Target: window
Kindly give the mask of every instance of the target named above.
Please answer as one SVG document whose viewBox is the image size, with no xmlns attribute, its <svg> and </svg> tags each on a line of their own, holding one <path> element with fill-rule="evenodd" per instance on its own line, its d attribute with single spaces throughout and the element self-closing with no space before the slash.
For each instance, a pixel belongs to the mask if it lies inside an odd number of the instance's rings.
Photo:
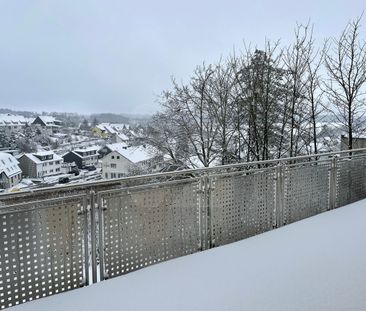
<svg viewBox="0 0 366 311">
<path fill-rule="evenodd" d="M 111 159 L 114 159 L 114 156 L 112 154 Z M 5 164 L 5 163 L 4 162 L 4 164 Z"/>
<path fill-rule="evenodd" d="M 117 156 L 117 159 L 120 159 L 120 156 Z"/>
<path fill-rule="evenodd" d="M 54 171 L 59 172 L 60 170 L 60 168 L 56 168 L 56 170 Z"/>
<path fill-rule="evenodd" d="M 107 180 L 108 176 L 108 173 L 105 173 L 105 177 Z"/>
<path fill-rule="evenodd" d="M 122 178 L 124 175 L 125 174 L 119 173 L 118 176 L 118 178 Z"/>
<path fill-rule="evenodd" d="M 111 165 L 111 168 L 116 168 L 118 166 L 114 163 L 111 163 L 110 167 Z"/>
</svg>

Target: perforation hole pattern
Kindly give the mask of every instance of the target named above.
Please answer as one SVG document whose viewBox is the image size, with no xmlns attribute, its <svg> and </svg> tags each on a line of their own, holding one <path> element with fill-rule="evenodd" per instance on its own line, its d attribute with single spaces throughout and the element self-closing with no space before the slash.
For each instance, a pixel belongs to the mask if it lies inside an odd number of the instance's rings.
<svg viewBox="0 0 366 311">
<path fill-rule="evenodd" d="M 285 194 L 283 217 L 285 225 L 317 214 L 327 210 L 329 203 L 329 189 L 330 167 L 330 163 L 318 163 L 316 164 L 310 164 L 302 166 L 290 167 L 286 168 L 285 179 L 285 183 L 284 196 Z"/>
<path fill-rule="evenodd" d="M 83 241 L 84 227 L 83 218 L 79 213 L 82 207 L 81 199 L 73 200 L 65 200 L 49 203 L 41 202 L 17 206 L 17 211 L 5 213 L 5 209 L 1 209 L 0 222 L 0 303 L 1 309 L 43 297 L 66 291 L 83 285 L 83 275 L 84 271 L 83 260 Z M 41 206 L 47 204 L 47 209 Z"/>
<path fill-rule="evenodd" d="M 228 244 L 325 211 L 332 206 L 339 207 L 366 197 L 366 157 L 350 158 L 339 158 L 333 161 L 336 165 L 331 169 L 331 161 L 279 166 L 275 168 L 268 167 L 249 172 L 237 172 L 220 175 L 206 175 L 191 179 L 112 190 L 106 186 L 97 192 L 100 199 L 102 219 L 96 218 L 100 224 L 104 254 L 103 258 L 106 277 L 113 277 L 131 272 L 150 265 L 212 247 Z M 98 239 L 93 242 L 87 228 L 91 226 L 91 216 L 83 211 L 87 197 L 92 203 L 95 193 L 49 200 L 46 193 L 36 202 L 20 204 L 4 205 L 0 207 L 0 309 L 28 301 L 73 289 L 84 285 L 88 268 L 85 261 L 87 247 L 84 243 L 90 238 L 96 249 L 100 246 Z"/>
<path fill-rule="evenodd" d="M 337 207 L 343 206 L 350 203 L 360 200 L 366 197 L 366 159 L 363 157 L 359 158 L 349 159 L 343 159 L 339 161 L 337 169 Z"/>
<path fill-rule="evenodd" d="M 273 229 L 275 196 L 274 170 L 266 170 L 268 171 L 241 176 L 226 176 L 214 178 L 212 184 L 213 188 L 210 200 L 211 206 L 211 233 L 213 246 L 218 246 L 233 242 Z"/>
<path fill-rule="evenodd" d="M 113 192 L 102 196 L 104 212 L 104 260 L 106 276 L 110 278 L 123 274 L 163 261 L 196 252 L 201 248 L 200 213 L 200 208 L 197 182 L 184 183 L 144 190 L 133 191 L 128 193 L 119 191 Z"/>
</svg>

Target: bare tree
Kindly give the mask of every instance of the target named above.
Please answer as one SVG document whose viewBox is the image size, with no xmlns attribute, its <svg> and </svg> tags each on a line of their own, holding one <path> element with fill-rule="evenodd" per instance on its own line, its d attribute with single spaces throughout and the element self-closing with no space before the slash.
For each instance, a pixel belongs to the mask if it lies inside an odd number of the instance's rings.
<svg viewBox="0 0 366 311">
<path fill-rule="evenodd" d="M 221 159 L 221 164 L 226 164 L 230 162 L 233 157 L 229 149 L 234 135 L 235 129 L 233 117 L 234 117 L 233 110 L 236 99 L 233 90 L 235 83 L 235 77 L 232 66 L 231 67 L 229 61 L 225 62 L 221 61 L 213 67 L 212 75 L 209 80 L 208 87 L 206 90 L 206 96 L 209 101 L 208 108 L 210 119 L 214 121 L 217 129 L 216 142 L 216 147 Z"/>
<path fill-rule="evenodd" d="M 319 72 L 323 61 L 322 56 L 317 50 L 312 57 L 308 58 L 307 65 L 307 84 L 306 89 L 307 93 L 306 96 L 309 106 L 309 121 L 310 127 L 309 131 L 310 141 L 312 140 L 312 144 L 315 150 L 310 149 L 309 153 L 318 153 L 318 122 L 321 114 L 324 110 L 322 100 L 323 96 L 323 92 L 321 89 L 321 77 Z"/>
<path fill-rule="evenodd" d="M 180 85 L 173 80 L 173 89 L 164 93 L 161 103 L 164 109 L 164 113 L 170 115 L 172 121 L 179 130 L 180 133 L 186 137 L 190 154 L 191 165 L 195 166 L 197 161 L 206 167 L 210 166 L 217 157 L 217 152 L 215 149 L 215 143 L 218 131 L 209 109 L 210 105 L 210 99 L 207 95 L 210 81 L 214 72 L 211 66 L 202 65 L 197 67 L 188 85 Z"/>
<path fill-rule="evenodd" d="M 300 146 L 302 136 L 306 119 L 306 105 L 305 101 L 307 84 L 306 73 L 313 48 L 313 43 L 312 30 L 308 25 L 300 25 L 295 28 L 295 42 L 286 51 L 283 58 L 286 70 L 287 70 L 289 92 L 288 96 L 289 104 L 288 114 L 289 112 L 289 129 L 290 133 L 289 144 L 289 157 L 296 156 L 304 146 Z"/>
<path fill-rule="evenodd" d="M 333 38 L 325 44 L 324 51 L 324 61 L 328 76 L 324 84 L 324 89 L 330 101 L 330 106 L 326 108 L 331 112 L 346 130 L 348 135 L 348 148 L 353 150 L 353 139 L 355 133 L 359 134 L 363 132 L 365 128 L 363 124 L 364 120 L 365 107 L 363 87 L 366 81 L 366 41 L 359 38 L 360 23 L 362 17 L 359 17 L 349 23 L 338 38 Z"/>
</svg>

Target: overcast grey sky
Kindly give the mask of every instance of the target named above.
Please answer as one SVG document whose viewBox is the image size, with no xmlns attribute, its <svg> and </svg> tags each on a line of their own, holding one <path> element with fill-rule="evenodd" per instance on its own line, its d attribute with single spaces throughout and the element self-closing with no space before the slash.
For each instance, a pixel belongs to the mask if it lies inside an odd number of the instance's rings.
<svg viewBox="0 0 366 311">
<path fill-rule="evenodd" d="M 300 22 L 306 23 L 310 17 L 315 27 L 315 36 L 319 44 L 325 37 L 338 35 L 348 21 L 362 13 L 366 6 L 366 1 L 314 1 L 281 0 L 271 1 L 200 0 L 168 1 L 161 0 L 147 1 L 98 0 L 0 0 L 0 107 L 21 110 L 78 112 L 83 113 L 103 112 L 126 113 L 152 113 L 157 110 L 156 95 L 170 86 L 170 79 L 173 74 L 178 80 L 185 80 L 199 63 L 217 61 L 221 55 L 226 56 L 235 48 L 242 48 L 243 40 L 261 46 L 265 38 L 281 39 L 284 44 L 291 40 L 295 23 Z"/>
</svg>

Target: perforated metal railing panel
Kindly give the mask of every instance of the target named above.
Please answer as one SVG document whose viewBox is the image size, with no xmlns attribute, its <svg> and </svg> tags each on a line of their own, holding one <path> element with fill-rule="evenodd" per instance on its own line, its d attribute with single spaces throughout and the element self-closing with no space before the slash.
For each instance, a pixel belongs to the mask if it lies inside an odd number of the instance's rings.
<svg viewBox="0 0 366 311">
<path fill-rule="evenodd" d="M 196 252 L 201 248 L 200 212 L 199 187 L 199 180 L 191 180 L 144 189 L 118 190 L 100 193 L 100 199 L 103 209 L 103 221 L 104 235 L 103 239 L 104 249 L 104 264 L 106 277 L 113 277 L 133 271 L 155 263 Z"/>
<path fill-rule="evenodd" d="M 212 178 L 212 187 L 210 200 L 211 210 L 211 230 L 212 246 L 217 246 L 222 245 L 236 241 L 273 229 L 274 221 L 275 189 L 275 185 L 274 181 L 275 173 L 275 169 L 268 169 L 261 171 L 248 174 L 221 176 Z"/>
<path fill-rule="evenodd" d="M 19 194 L 0 195 L 0 308 L 5 308 L 27 301 L 69 290 L 88 284 L 89 264 L 89 242 L 91 247 L 91 265 L 93 282 L 98 282 L 97 269 L 101 269 L 101 279 L 125 274 L 152 264 L 243 239 L 304 218 L 362 199 L 366 197 L 366 154 L 354 153 L 351 158 L 347 151 L 341 156 L 320 155 L 270 162 L 251 163 L 200 170 L 134 177 L 111 182 L 51 189 Z"/>
<path fill-rule="evenodd" d="M 329 205 L 329 196 L 330 176 L 331 162 L 321 162 L 317 163 L 310 163 L 299 166 L 286 166 L 285 173 L 283 219 L 284 224 L 288 224 L 317 214 L 326 211 Z"/>
<path fill-rule="evenodd" d="M 85 199 L 78 197 L 71 197 L 58 200 L 49 200 L 9 206 L 0 210 L 1 231 L 0 236 L 0 307 L 5 308 L 21 303 L 79 287 L 84 285 L 85 277 L 85 264 L 84 257 L 86 248 L 84 244 L 85 232 L 85 218 L 82 214 Z"/>
<path fill-rule="evenodd" d="M 343 206 L 356 201 L 362 199 L 366 197 L 366 157 L 361 156 L 350 159 L 346 158 L 340 158 L 338 162 L 337 173 L 337 197 L 336 201 L 337 207 Z"/>
</svg>

